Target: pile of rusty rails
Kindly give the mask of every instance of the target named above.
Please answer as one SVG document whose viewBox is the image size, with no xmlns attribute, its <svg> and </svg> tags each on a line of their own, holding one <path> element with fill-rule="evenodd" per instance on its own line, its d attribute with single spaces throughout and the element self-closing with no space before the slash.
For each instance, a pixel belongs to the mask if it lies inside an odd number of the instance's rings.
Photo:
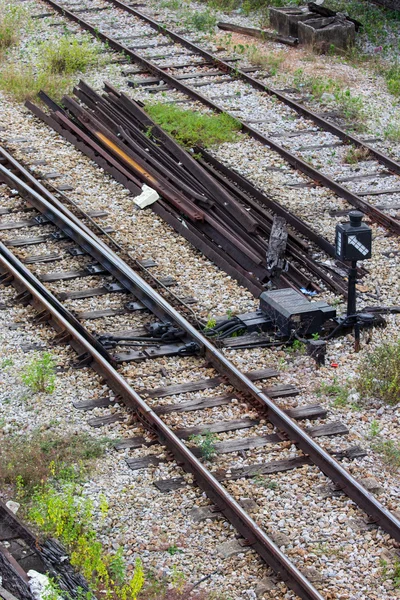
<svg viewBox="0 0 400 600">
<path fill-rule="evenodd" d="M 321 293 L 320 283 L 339 294 L 347 295 L 346 285 L 340 271 L 345 274 L 345 265 L 338 263 L 338 273 L 318 263 L 310 254 L 310 241 L 318 252 L 324 252 L 334 259 L 335 253 L 333 245 L 310 229 L 302 220 L 294 216 L 270 197 L 262 193 L 239 175 L 225 167 L 204 150 L 197 149 L 203 160 L 199 162 L 151 120 L 140 104 L 106 84 L 106 94 L 101 96 L 82 81 L 74 92 L 84 106 L 71 97 L 63 97 L 63 107 L 57 105 L 42 92 L 40 97 L 52 111 L 48 114 L 32 103 L 26 103 L 32 112 L 96 162 L 136 196 L 141 195 L 142 185 L 146 184 L 158 192 L 160 199 L 151 205 L 151 209 L 213 262 L 258 297 L 269 280 L 266 259 L 270 233 L 274 215 L 282 216 L 290 226 L 287 248 L 288 268 L 275 283 L 279 286 Z"/>
<path fill-rule="evenodd" d="M 15 174 L 19 164 L 9 156 L 14 165 L 13 171 L 0 164 L 0 180 L 13 190 L 13 199 L 15 192 L 40 214 L 37 223 L 44 222 L 55 227 L 59 232 L 53 238 L 70 240 L 96 262 L 98 271 L 103 270 L 114 277 L 120 289 L 131 295 L 134 304 L 144 307 L 165 326 L 173 326 L 181 332 L 178 344 L 190 344 L 191 350 L 203 359 L 251 405 L 256 408 L 259 414 L 276 428 L 284 438 L 295 444 L 302 453 L 286 470 L 301 464 L 314 464 L 329 478 L 372 519 L 396 540 L 400 542 L 400 522 L 329 453 L 318 444 L 308 430 L 299 426 L 288 412 L 278 407 L 268 394 L 255 384 L 253 379 L 239 370 L 208 340 L 89 229 L 70 213 L 63 204 L 48 192 L 41 194 Z M 162 418 L 162 413 L 155 411 L 131 386 L 126 379 L 117 369 L 118 364 L 100 342 L 85 327 L 6 246 L 0 243 L 0 284 L 14 286 L 18 293 L 14 301 L 32 305 L 38 311 L 36 323 L 47 323 L 56 330 L 55 343 L 68 343 L 78 354 L 78 364 L 92 366 L 150 433 L 166 446 L 179 465 L 192 474 L 196 482 L 243 537 L 245 545 L 250 545 L 287 585 L 303 599 L 322 600 L 322 596 L 228 492 L 219 479 L 197 457 L 193 450 L 184 443 L 176 430 L 171 429 Z M 258 473 L 263 465 L 257 464 Z M 245 476 L 240 469 L 239 477 Z M 273 463 L 266 463 L 266 469 Z"/>
<path fill-rule="evenodd" d="M 219 57 L 147 15 L 119 0 L 104 0 L 111 10 L 114 7 L 131 15 L 133 24 L 138 20 L 142 21 L 155 31 L 155 35 L 162 35 L 170 39 L 170 45 L 188 50 L 190 59 L 201 57 L 204 65 L 218 70 L 230 77 L 232 81 L 239 80 L 245 83 L 256 93 L 265 94 L 274 98 L 317 126 L 315 133 L 328 132 L 337 138 L 334 145 L 347 145 L 351 148 L 361 148 L 377 166 L 382 165 L 388 168 L 384 176 L 393 177 L 396 182 L 394 188 L 384 190 L 372 191 L 372 195 L 383 194 L 387 198 L 398 193 L 399 189 L 400 163 L 359 137 L 342 129 L 334 123 L 292 99 L 286 94 L 267 85 L 228 60 Z M 143 50 L 135 51 L 135 46 L 128 45 L 101 31 L 102 27 L 95 26 L 88 21 L 93 11 L 100 10 L 105 19 L 106 11 L 102 8 L 84 8 L 78 13 L 69 10 L 74 6 L 50 0 L 43 0 L 50 6 L 65 17 L 77 23 L 111 48 L 122 53 L 140 67 L 139 72 L 146 75 L 153 75 L 158 82 L 164 82 L 168 89 L 174 89 L 218 113 L 231 113 L 206 95 L 199 93 L 197 85 L 186 83 L 179 74 L 181 65 L 161 66 L 146 56 Z M 265 135 L 258 127 L 245 120 L 239 120 L 242 131 L 279 154 L 294 168 L 302 173 L 318 184 L 327 188 L 367 215 L 375 222 L 396 234 L 400 235 L 400 221 L 390 214 L 390 207 L 379 208 L 366 200 L 371 190 L 355 193 L 340 179 L 334 179 L 309 163 L 299 151 L 288 150 L 286 146 L 277 143 L 276 137 Z M 317 144 L 313 150 L 322 149 L 326 146 Z M 159 91 L 164 90 L 164 86 L 158 85 Z"/>
<path fill-rule="evenodd" d="M 35 596 L 31 590 L 29 574 L 32 570 L 43 575 L 47 574 L 57 581 L 59 589 L 67 593 L 69 598 L 73 599 L 80 597 L 81 592 L 90 592 L 87 583 L 83 577 L 73 569 L 66 556 L 66 549 L 55 540 L 51 539 L 45 540 L 40 538 L 24 524 L 10 508 L 17 509 L 18 505 L 14 502 L 5 504 L 0 501 L 0 598 L 7 600 L 35 600 Z"/>
</svg>

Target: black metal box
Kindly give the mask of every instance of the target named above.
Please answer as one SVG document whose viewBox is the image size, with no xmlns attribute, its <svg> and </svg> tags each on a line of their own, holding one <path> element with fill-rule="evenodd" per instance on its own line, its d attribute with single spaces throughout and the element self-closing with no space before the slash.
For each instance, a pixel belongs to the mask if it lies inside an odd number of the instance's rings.
<svg viewBox="0 0 400 600">
<path fill-rule="evenodd" d="M 311 334 L 320 332 L 324 322 L 336 316 L 336 310 L 323 301 L 310 302 L 307 298 L 295 290 L 289 288 L 263 292 L 260 297 L 260 309 L 271 319 L 272 323 L 276 325 L 283 335 L 290 336 L 292 330 L 295 330 L 297 334 L 302 335 Z"/>
</svg>

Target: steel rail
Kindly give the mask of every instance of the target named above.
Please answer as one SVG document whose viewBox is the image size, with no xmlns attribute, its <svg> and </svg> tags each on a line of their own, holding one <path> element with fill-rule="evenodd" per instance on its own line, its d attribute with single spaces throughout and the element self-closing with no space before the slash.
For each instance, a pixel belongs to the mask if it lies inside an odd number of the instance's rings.
<svg viewBox="0 0 400 600">
<path fill-rule="evenodd" d="M 278 144 L 272 139 L 266 136 L 244 122 L 234 117 L 240 124 L 243 131 L 263 144 L 268 146 L 279 154 L 296 169 L 300 171 L 315 181 L 322 184 L 385 227 L 400 235 L 400 222 L 370 204 L 340 184 L 336 182 Z M 128 47 L 109 36 L 100 32 L 92 25 L 53 0 L 44 0 L 57 11 L 79 24 L 90 32 L 97 38 L 118 51 L 124 53 L 151 72 L 156 74 L 173 87 L 181 91 L 195 100 L 206 105 L 219 113 L 231 114 L 215 103 L 186 85 L 147 59 L 139 55 Z M 194 46 L 195 50 L 212 58 L 207 52 Z M 162 29 L 162 25 L 156 25 Z M 142 16 L 145 20 L 149 18 Z M 248 77 L 244 72 L 243 76 Z"/>
<path fill-rule="evenodd" d="M 74 326 L 75 317 L 66 318 L 59 302 L 22 263 L 12 255 L 4 245 L 0 242 L 0 267 L 3 272 L 8 272 L 17 282 L 17 289 L 23 288 L 31 297 L 35 306 L 39 306 L 51 316 L 49 322 L 57 331 L 68 333 L 72 339 L 70 344 L 77 352 L 89 354 L 93 360 L 92 366 L 108 383 L 115 393 L 121 397 L 126 405 L 140 415 L 140 421 L 147 425 L 152 433 L 156 432 L 159 439 L 171 451 L 178 463 L 184 466 L 185 470 L 193 474 L 198 484 L 245 539 L 246 545 L 250 545 L 293 591 L 305 600 L 324 600 L 323 597 L 277 546 L 235 500 L 212 474 L 162 420 L 132 388 L 128 383 L 115 369 Z"/>
<path fill-rule="evenodd" d="M 275 97 L 293 109 L 299 114 L 313 121 L 325 130 L 332 133 L 341 139 L 356 146 L 367 149 L 380 162 L 391 169 L 395 173 L 400 174 L 400 163 L 392 159 L 364 142 L 358 138 L 331 123 L 319 115 L 302 105 L 292 100 L 285 95 L 277 91 L 239 69 L 220 59 L 191 41 L 167 28 L 150 17 L 119 0 L 105 0 L 126 11 L 146 22 L 159 33 L 167 36 L 184 46 L 200 54 L 209 61 L 235 77 L 241 79 L 256 89 Z"/>
<path fill-rule="evenodd" d="M 349 497 L 395 539 L 400 542 L 400 521 L 391 513 L 349 473 L 302 429 L 276 405 L 270 397 L 264 393 L 237 368 L 156 291 L 100 240 L 93 234 L 89 236 L 65 215 L 56 208 L 59 203 L 52 205 L 0 164 L 0 175 L 15 189 L 19 189 L 22 195 L 28 195 L 30 201 L 57 226 L 94 258 L 155 315 L 164 320 L 172 321 L 185 331 L 188 337 L 198 345 L 199 349 L 219 373 L 227 377 L 230 384 L 247 395 L 247 397 L 261 409 L 267 412 L 268 418 L 277 428 L 284 431 L 326 476 L 339 486 Z"/>
</svg>

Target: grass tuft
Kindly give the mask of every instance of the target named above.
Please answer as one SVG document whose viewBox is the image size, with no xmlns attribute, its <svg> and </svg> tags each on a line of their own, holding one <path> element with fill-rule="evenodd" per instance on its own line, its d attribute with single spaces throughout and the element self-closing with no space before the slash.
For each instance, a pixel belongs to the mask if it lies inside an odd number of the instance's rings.
<svg viewBox="0 0 400 600">
<path fill-rule="evenodd" d="M 370 158 L 370 154 L 368 149 L 360 147 L 355 147 L 351 146 L 345 154 L 344 159 L 345 163 L 350 164 L 356 164 L 356 163 L 368 160 Z"/>
<path fill-rule="evenodd" d="M 96 64 L 99 56 L 99 52 L 97 48 L 87 41 L 80 42 L 69 35 L 60 39 L 58 43 L 48 42 L 43 43 L 40 48 L 40 53 L 43 65 L 42 67 L 43 71 L 47 71 L 52 74 L 64 74 L 68 75 L 79 72 L 84 72 L 88 66 Z"/>
<path fill-rule="evenodd" d="M 357 388 L 361 395 L 365 395 L 382 400 L 390 405 L 395 405 L 399 403 L 400 399 L 400 340 L 394 343 L 385 343 L 378 347 L 372 352 L 366 355 L 359 369 L 357 384 Z"/>
<path fill-rule="evenodd" d="M 74 434 L 61 438 L 49 432 L 36 431 L 28 438 L 17 435 L 9 436 L 0 447 L 0 486 L 5 484 L 22 486 L 28 492 L 54 477 L 65 480 L 74 480 L 79 477 L 86 468 L 88 461 L 99 457 L 104 453 L 106 445 L 104 440 L 95 439 L 86 434 Z"/>
<path fill-rule="evenodd" d="M 216 115 L 205 115 L 188 110 L 183 110 L 177 107 L 161 103 L 149 104 L 146 104 L 146 110 L 152 119 L 163 129 L 177 140 L 184 147 L 191 148 L 198 145 L 206 147 L 221 143 L 238 141 L 238 132 L 242 126 L 232 117 L 224 114 Z"/>
<path fill-rule="evenodd" d="M 385 138 L 391 141 L 398 142 L 400 142 L 400 122 L 395 122 L 393 121 L 389 123 L 385 129 L 384 134 Z"/>
<path fill-rule="evenodd" d="M 50 96 L 56 101 L 60 100 L 64 94 L 71 86 L 71 79 L 66 76 L 57 76 L 48 72 L 43 72 L 36 73 L 34 69 L 30 66 L 24 66 L 12 64 L 7 64 L 0 71 L 0 88 L 7 94 L 11 96 L 16 100 L 22 102 L 28 100 L 33 100 L 38 94 L 42 90 Z"/>
<path fill-rule="evenodd" d="M 0 0 L 0 52 L 5 50 L 14 45 L 19 41 L 22 30 L 27 21 L 28 18 L 26 10 L 20 7 L 7 4 L 4 0 Z"/>
</svg>

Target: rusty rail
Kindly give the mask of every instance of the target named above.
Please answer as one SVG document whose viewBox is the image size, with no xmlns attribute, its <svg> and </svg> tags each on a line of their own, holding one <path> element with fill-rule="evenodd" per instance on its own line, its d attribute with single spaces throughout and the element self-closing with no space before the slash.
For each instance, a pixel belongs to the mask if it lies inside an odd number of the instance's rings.
<svg viewBox="0 0 400 600">
<path fill-rule="evenodd" d="M 400 174 L 400 164 L 379 152 L 355 137 L 350 135 L 313 112 L 309 110 L 240 70 L 238 70 L 190 41 L 166 28 L 149 17 L 118 0 L 108 0 L 120 8 L 143 20 L 160 33 L 167 36 L 186 47 L 194 51 L 213 63 L 226 72 L 238 77 L 258 90 L 274 96 L 301 114 L 312 120 L 324 129 L 336 135 L 344 141 L 366 149 L 379 161 L 387 166 L 394 172 Z M 366 214 L 372 219 L 400 236 L 400 222 L 394 218 L 373 206 L 345 187 L 281 146 L 243 121 L 238 120 L 242 126 L 242 131 L 271 148 L 288 161 L 291 166 L 300 171 L 315 181 L 325 186 L 352 205 Z M 186 85 L 149 60 L 139 55 L 128 47 L 111 37 L 100 32 L 91 24 L 53 0 L 44 0 L 57 11 L 79 24 L 112 48 L 125 54 L 141 65 L 148 71 L 155 74 L 174 88 L 181 91 L 195 100 L 211 108 L 218 113 L 228 113 L 223 108 Z"/>
<path fill-rule="evenodd" d="M 53 205 L 43 198 L 15 175 L 0 165 L 0 177 L 20 192 L 21 196 L 28 196 L 31 204 L 48 217 L 50 221 L 62 230 L 107 270 L 155 315 L 161 319 L 171 321 L 186 333 L 188 337 L 198 345 L 199 350 L 218 372 L 226 377 L 231 385 L 246 394 L 249 399 L 268 414 L 268 419 L 279 429 L 285 432 L 312 461 L 379 525 L 395 539 L 400 541 L 400 521 L 390 512 L 331 456 L 275 404 L 273 400 L 264 393 L 247 377 L 238 369 L 159 294 L 111 250 L 93 234 L 89 236 L 86 232 L 59 210 L 58 201 Z"/>
</svg>

